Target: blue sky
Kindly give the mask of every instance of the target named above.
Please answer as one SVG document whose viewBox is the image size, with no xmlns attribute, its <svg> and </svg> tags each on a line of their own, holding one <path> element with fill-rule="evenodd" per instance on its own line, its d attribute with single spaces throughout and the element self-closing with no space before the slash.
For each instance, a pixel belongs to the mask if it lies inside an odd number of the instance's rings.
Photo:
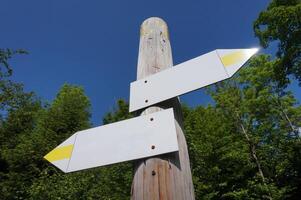
<svg viewBox="0 0 301 200">
<path fill-rule="evenodd" d="M 128 100 L 129 94 L 129 83 L 135 80 L 139 40 L 139 26 L 148 17 L 157 16 L 163 18 L 167 23 L 169 27 L 174 63 L 177 64 L 218 48 L 247 48 L 259 46 L 258 39 L 253 36 L 252 24 L 261 10 L 265 9 L 270 1 L 264 0 L 254 0 L 250 1 L 236 0 L 225 1 L 219 0 L 172 1 L 156 0 L 151 1 L 137 0 L 112 0 L 108 1 L 92 0 L 87 1 L 79 0 L 28 0 L 24 1 L 10 0 L 1 0 L 0 15 L 1 23 L 0 40 L 1 48 L 24 48 L 31 54 L 15 57 L 12 61 L 14 72 L 14 80 L 24 83 L 27 91 L 34 91 L 43 99 L 49 101 L 53 100 L 61 86 L 65 83 L 75 84 L 83 87 L 92 104 L 92 121 L 95 126 L 101 124 L 104 114 L 112 110 L 117 99 L 122 98 Z M 180 97 L 181 101 L 191 106 L 209 104 L 210 98 L 204 94 L 203 89 Z M 295 91 L 298 86 L 291 86 Z"/>
</svg>

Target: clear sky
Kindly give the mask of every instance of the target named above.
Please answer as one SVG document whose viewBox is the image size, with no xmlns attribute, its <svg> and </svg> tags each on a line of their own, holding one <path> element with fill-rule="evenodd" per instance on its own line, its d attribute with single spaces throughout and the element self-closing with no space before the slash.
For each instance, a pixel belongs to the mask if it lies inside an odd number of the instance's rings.
<svg viewBox="0 0 301 200">
<path fill-rule="evenodd" d="M 167 23 L 169 27 L 174 63 L 177 64 L 218 48 L 247 48 L 259 46 L 258 39 L 253 36 L 252 24 L 261 10 L 265 9 L 269 2 L 268 0 L 254 0 L 250 1 L 240 0 L 202 0 L 186 1 L 172 0 L 168 1 L 160 0 L 147 1 L 141 0 L 91 0 L 87 1 L 79 0 L 28 0 L 24 1 L 10 0 L 0 0 L 0 17 L 1 21 L 0 36 L 0 48 L 22 48 L 27 50 L 30 54 L 15 57 L 12 61 L 14 69 L 14 80 L 24 83 L 27 91 L 35 91 L 42 99 L 52 101 L 61 86 L 65 83 L 77 84 L 83 87 L 92 104 L 92 121 L 95 126 L 101 124 L 104 114 L 112 110 L 117 99 L 122 98 L 128 100 L 129 94 L 129 83 L 135 80 L 139 40 L 139 26 L 146 18 L 154 16 L 163 18 Z M 200 105 L 205 105 L 210 102 L 210 98 L 201 90 L 181 97 L 181 101 L 191 106 Z"/>
</svg>

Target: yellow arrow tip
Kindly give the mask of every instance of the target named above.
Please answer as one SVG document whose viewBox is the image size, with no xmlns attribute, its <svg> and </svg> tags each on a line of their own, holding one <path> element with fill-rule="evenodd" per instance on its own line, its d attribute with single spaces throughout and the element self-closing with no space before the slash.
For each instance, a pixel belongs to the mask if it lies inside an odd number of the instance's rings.
<svg viewBox="0 0 301 200">
<path fill-rule="evenodd" d="M 73 149 L 73 146 L 75 145 L 68 145 L 66 146 L 58 147 L 51 151 L 46 155 L 43 157 L 50 162 L 52 162 L 64 159 L 70 159 Z"/>
<path fill-rule="evenodd" d="M 253 48 L 249 49 L 244 49 L 233 52 L 222 56 L 221 59 L 222 62 L 225 67 L 233 65 L 240 62 L 245 61 L 247 60 L 257 52 L 258 52 L 259 48 Z"/>
</svg>

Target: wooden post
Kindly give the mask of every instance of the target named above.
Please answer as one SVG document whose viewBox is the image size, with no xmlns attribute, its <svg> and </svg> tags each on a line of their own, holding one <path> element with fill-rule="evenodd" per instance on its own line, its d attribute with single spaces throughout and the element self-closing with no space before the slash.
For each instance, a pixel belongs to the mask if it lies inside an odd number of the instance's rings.
<svg viewBox="0 0 301 200">
<path fill-rule="evenodd" d="M 141 112 L 141 115 L 147 114 L 169 108 L 173 107 L 175 114 L 175 121 L 179 146 L 179 152 L 171 153 L 150 158 L 136 161 L 134 179 L 132 184 L 131 199 L 134 200 L 161 200 L 165 199 L 176 200 L 191 200 L 195 199 L 189 160 L 186 141 L 183 132 L 183 124 L 181 108 L 178 98 L 174 98 L 148 108 Z M 165 22 L 159 18 L 153 17 L 144 21 L 141 26 L 140 33 L 140 41 L 138 61 L 137 72 L 137 79 L 140 79 L 173 66 L 171 48 L 169 38 L 168 28 Z"/>
</svg>

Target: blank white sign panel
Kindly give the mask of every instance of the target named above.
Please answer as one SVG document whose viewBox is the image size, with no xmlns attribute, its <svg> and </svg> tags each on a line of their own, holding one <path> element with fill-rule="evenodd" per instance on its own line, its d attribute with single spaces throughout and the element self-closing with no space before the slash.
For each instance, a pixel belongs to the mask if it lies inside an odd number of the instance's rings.
<svg viewBox="0 0 301 200">
<path fill-rule="evenodd" d="M 56 157 L 51 155 L 51 152 L 44 157 L 64 172 L 71 172 L 89 168 L 101 166 L 120 162 L 149 157 L 161 154 L 178 151 L 178 147 L 177 136 L 175 126 L 173 110 L 171 108 L 163 111 L 158 112 L 102 126 L 77 132 L 55 149 L 52 151 L 59 156 Z M 65 152 L 59 150 L 67 147 L 73 144 L 72 151 L 69 156 L 62 156 Z"/>
<path fill-rule="evenodd" d="M 130 112 L 138 110 L 149 106 L 166 100 L 192 91 L 231 77 L 258 49 L 230 49 L 228 50 L 216 50 L 190 60 L 150 76 L 131 83 L 130 92 Z"/>
</svg>

